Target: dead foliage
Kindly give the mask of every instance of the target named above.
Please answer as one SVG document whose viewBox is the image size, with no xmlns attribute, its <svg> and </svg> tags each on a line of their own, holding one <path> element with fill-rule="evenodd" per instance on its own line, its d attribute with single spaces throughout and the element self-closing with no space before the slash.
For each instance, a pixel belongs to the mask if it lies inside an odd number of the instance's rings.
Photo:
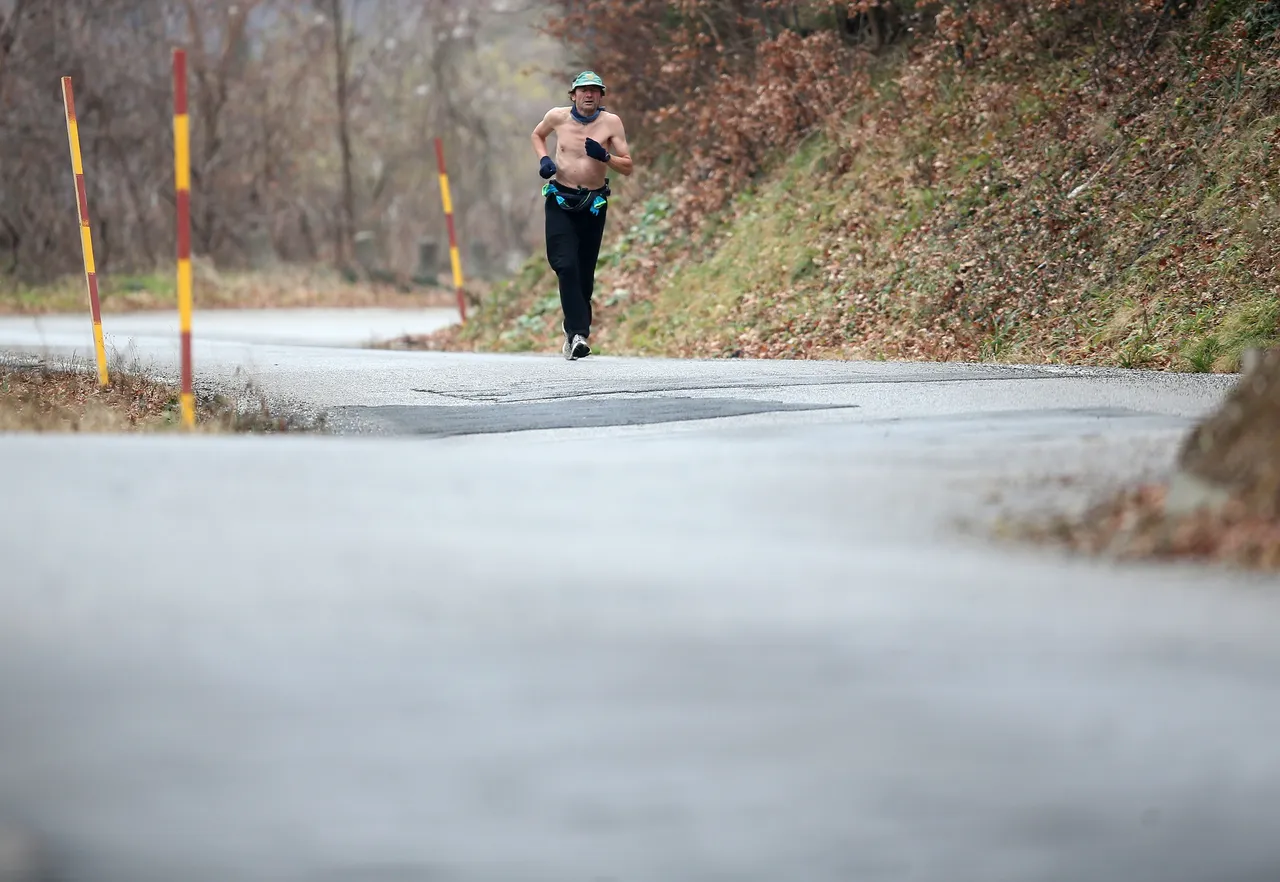
<svg viewBox="0 0 1280 882">
<path fill-rule="evenodd" d="M 1124 560 L 1164 559 L 1218 563 L 1240 568 L 1280 570 L 1280 520 L 1256 513 L 1244 501 L 1234 500 L 1221 507 L 1172 517 L 1165 513 L 1166 487 L 1154 483 L 1128 489 L 1097 505 L 1078 518 L 1057 517 L 1045 523 L 1005 529 L 1018 538 L 1057 544 L 1082 553 Z"/>
<path fill-rule="evenodd" d="M 647 153 L 672 159 L 681 196 L 680 220 L 694 227 L 807 132 L 837 124 L 887 84 L 874 81 L 881 68 L 876 59 L 888 54 L 908 55 L 910 62 L 890 85 L 896 99 L 882 109 L 879 121 L 893 128 L 930 107 L 953 74 L 999 65 L 1017 71 L 1039 55 L 1063 56 L 1083 46 L 1143 50 L 1143 41 L 1172 14 L 1186 15 L 1196 0 L 855 0 L 683 0 L 674 4 L 657 0 L 570 0 L 547 27 L 555 36 L 600 58 L 627 59 L 627 69 L 617 71 L 610 94 L 651 147 Z"/>
<path fill-rule="evenodd" d="M 1235 386 L 1217 410 L 1195 426 L 1182 443 L 1177 460 L 1180 470 L 1221 493 L 1225 502 L 1206 501 L 1187 515 L 1169 511 L 1167 486 L 1148 483 L 1127 489 L 1104 501 L 1079 518 L 1059 517 L 1024 530 L 1026 537 L 1062 544 L 1083 552 L 1129 559 L 1157 557 L 1214 561 L 1247 568 L 1280 569 L 1280 412 L 1280 347 L 1264 353 Z"/>
<path fill-rule="evenodd" d="M 455 351 L 459 349 L 458 340 L 460 335 L 461 325 L 455 325 L 430 334 L 406 334 L 390 339 L 376 341 L 368 348 L 405 351 Z"/>
<path fill-rule="evenodd" d="M 324 267 L 297 267 L 257 272 L 220 272 L 207 260 L 197 260 L 194 293 L 196 309 L 335 308 L 446 308 L 456 305 L 456 295 L 448 284 L 422 285 L 406 281 L 352 281 Z M 170 273 L 99 275 L 100 300 L 104 313 L 177 309 L 175 282 Z M 0 314 L 40 314 L 88 311 L 88 300 L 83 276 L 67 276 L 56 282 L 37 286 L 21 286 L 13 282 L 0 286 Z M 477 300 L 488 286 L 480 281 L 468 281 L 467 290 Z"/>
<path fill-rule="evenodd" d="M 85 432 L 100 433 L 174 431 L 180 430 L 179 390 L 174 385 L 149 378 L 140 372 L 116 368 L 110 371 L 111 383 L 100 388 L 96 371 L 85 370 L 83 365 L 57 365 L 44 362 L 18 363 L 0 361 L 0 432 Z M 197 433 L 247 432 L 260 433 L 321 431 L 324 427 L 323 419 L 310 419 L 275 412 L 266 398 L 248 382 L 232 394 L 205 394 L 197 396 Z"/>
<path fill-rule="evenodd" d="M 1247 512 L 1280 522 L 1280 348 L 1274 348 L 1260 356 L 1259 363 L 1245 374 L 1214 413 L 1197 425 L 1184 441 L 1179 456 L 1179 467 L 1196 477 L 1231 493 Z"/>
</svg>

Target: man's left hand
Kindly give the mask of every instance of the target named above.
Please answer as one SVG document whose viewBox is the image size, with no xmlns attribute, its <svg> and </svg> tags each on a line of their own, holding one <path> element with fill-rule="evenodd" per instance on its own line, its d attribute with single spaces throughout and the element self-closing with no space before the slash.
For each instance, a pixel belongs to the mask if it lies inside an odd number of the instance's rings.
<svg viewBox="0 0 1280 882">
<path fill-rule="evenodd" d="M 593 139 L 587 138 L 585 142 L 585 149 L 587 156 L 604 163 L 608 162 L 610 158 L 609 154 L 602 145 Z"/>
</svg>

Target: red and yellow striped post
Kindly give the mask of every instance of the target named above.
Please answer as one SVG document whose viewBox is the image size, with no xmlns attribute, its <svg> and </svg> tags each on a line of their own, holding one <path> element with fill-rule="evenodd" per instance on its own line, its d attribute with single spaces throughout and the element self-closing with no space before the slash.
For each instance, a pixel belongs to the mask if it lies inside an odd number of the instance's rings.
<svg viewBox="0 0 1280 882">
<path fill-rule="evenodd" d="M 456 233 L 452 210 L 452 205 L 442 143 L 438 136 L 435 140 L 441 196 L 447 224 L 452 271 L 461 321 L 466 322 L 466 312 L 463 288 L 464 284 L 460 256 L 457 244 Z"/>
<path fill-rule="evenodd" d="M 92 244 L 92 240 L 82 160 L 71 78 L 62 76 L 61 82 L 75 186 L 78 214 L 81 233 L 82 251 L 86 283 L 90 305 L 96 359 L 100 385 L 106 387 L 109 382 L 109 377 L 101 319 L 100 303 Z"/>
<path fill-rule="evenodd" d="M 177 289 L 180 327 L 181 362 L 181 417 L 184 427 L 195 426 L 195 417 L 191 340 L 192 300 L 192 269 L 190 247 L 190 135 L 187 99 L 186 58 L 184 50 L 176 48 L 173 53 L 175 187 L 177 262 Z"/>
</svg>

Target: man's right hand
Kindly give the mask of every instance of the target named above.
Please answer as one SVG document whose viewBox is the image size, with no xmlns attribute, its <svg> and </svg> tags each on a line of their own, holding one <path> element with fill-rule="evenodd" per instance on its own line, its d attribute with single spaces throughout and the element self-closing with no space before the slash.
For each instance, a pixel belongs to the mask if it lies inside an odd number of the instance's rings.
<svg viewBox="0 0 1280 882">
<path fill-rule="evenodd" d="M 543 156 L 540 162 L 540 175 L 543 179 L 547 179 L 553 176 L 557 170 L 555 163 L 549 156 Z"/>
</svg>

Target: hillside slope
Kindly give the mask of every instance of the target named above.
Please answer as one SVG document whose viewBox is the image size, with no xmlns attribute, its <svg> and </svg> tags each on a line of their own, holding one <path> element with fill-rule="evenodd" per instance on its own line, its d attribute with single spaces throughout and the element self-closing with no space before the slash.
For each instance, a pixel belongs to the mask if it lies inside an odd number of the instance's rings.
<svg viewBox="0 0 1280 882">
<path fill-rule="evenodd" d="M 1201 370 L 1235 370 L 1243 347 L 1270 345 L 1280 334 L 1280 55 L 1276 49 L 1280 4 L 1219 0 L 1193 16 L 1155 46 L 1121 52 L 1101 43 L 1018 54 L 971 67 L 956 63 L 922 79 L 918 52 L 909 47 L 867 60 L 867 88 L 858 105 L 817 127 L 717 211 L 691 216 L 670 173 L 640 175 L 617 189 L 597 286 L 597 325 L 592 344 L 605 353 L 712 357 L 895 358 L 1077 363 Z M 519 276 L 492 292 L 467 326 L 416 343 L 433 348 L 557 351 L 561 341 L 555 279 L 536 256 Z"/>
</svg>

